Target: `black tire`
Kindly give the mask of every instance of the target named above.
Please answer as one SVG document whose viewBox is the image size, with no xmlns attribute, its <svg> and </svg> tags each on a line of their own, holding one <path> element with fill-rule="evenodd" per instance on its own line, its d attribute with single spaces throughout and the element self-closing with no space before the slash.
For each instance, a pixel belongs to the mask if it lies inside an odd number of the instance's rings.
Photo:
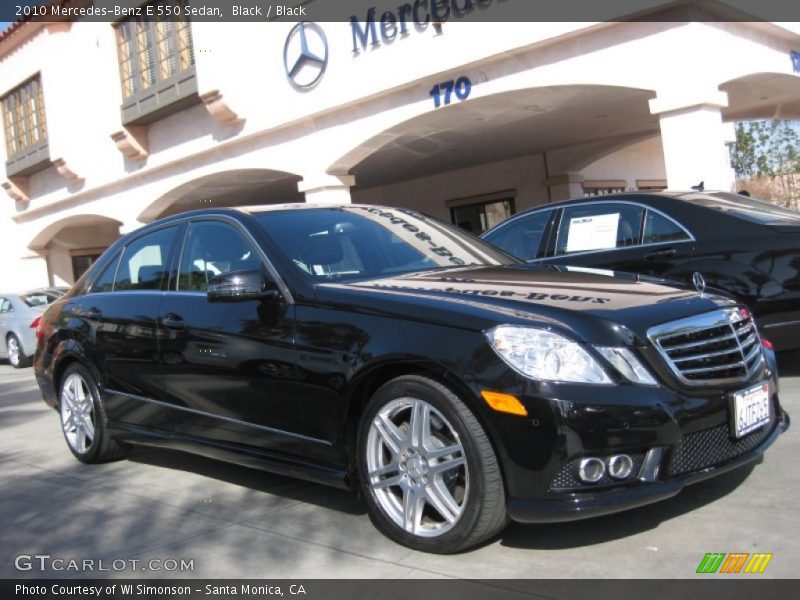
<svg viewBox="0 0 800 600">
<path fill-rule="evenodd" d="M 105 409 L 99 389 L 93 376 L 82 364 L 76 362 L 68 366 L 61 379 L 59 386 L 58 404 L 63 433 L 69 449 L 78 460 L 84 463 L 93 464 L 107 462 L 122 459 L 128 454 L 129 447 L 111 437 L 108 430 L 108 421 Z M 65 422 L 64 414 L 68 404 L 65 400 L 65 388 L 69 382 L 73 382 L 76 375 L 85 383 L 85 390 L 88 394 L 87 398 L 91 401 L 92 409 L 91 420 L 93 424 L 93 433 L 91 442 L 82 452 L 76 449 L 68 436 L 68 426 Z"/>
<path fill-rule="evenodd" d="M 376 391 L 367 404 L 359 424 L 357 452 L 358 471 L 362 489 L 373 522 L 379 530 L 392 539 L 408 547 L 425 552 L 444 554 L 456 553 L 473 547 L 497 535 L 508 523 L 503 477 L 493 448 L 485 431 L 473 413 L 460 398 L 443 384 L 428 377 L 409 375 L 391 380 Z M 444 417 L 461 442 L 469 483 L 461 514 L 449 530 L 434 537 L 424 537 L 408 531 L 395 522 L 382 506 L 370 482 L 367 466 L 368 438 L 370 429 L 379 412 L 391 402 L 404 398 L 419 399 L 431 406 Z"/>
<path fill-rule="evenodd" d="M 15 334 L 12 333 L 8 335 L 6 342 L 8 359 L 11 366 L 17 369 L 26 368 L 31 365 L 31 357 L 25 355 L 23 347 Z M 18 349 L 17 360 L 13 360 L 10 348 L 12 344 L 15 344 Z"/>
</svg>

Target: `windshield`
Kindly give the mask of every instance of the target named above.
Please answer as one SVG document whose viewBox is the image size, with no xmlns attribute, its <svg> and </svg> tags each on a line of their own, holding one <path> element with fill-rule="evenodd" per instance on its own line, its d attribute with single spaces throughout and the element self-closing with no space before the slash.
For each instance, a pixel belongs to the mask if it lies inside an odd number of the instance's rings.
<svg viewBox="0 0 800 600">
<path fill-rule="evenodd" d="M 281 211 L 259 213 L 255 216 L 276 244 L 297 269 L 316 280 L 352 281 L 434 269 L 475 265 L 491 266 L 517 264 L 518 260 L 476 237 L 454 226 L 424 215 L 406 210 L 356 206 L 314 209 L 292 209 Z"/>
<path fill-rule="evenodd" d="M 708 208 L 716 209 L 747 220 L 761 224 L 774 225 L 800 225 L 800 212 L 780 207 L 770 203 L 737 194 L 724 192 L 716 192 L 711 194 L 692 194 L 682 195 L 680 198 Z"/>
</svg>

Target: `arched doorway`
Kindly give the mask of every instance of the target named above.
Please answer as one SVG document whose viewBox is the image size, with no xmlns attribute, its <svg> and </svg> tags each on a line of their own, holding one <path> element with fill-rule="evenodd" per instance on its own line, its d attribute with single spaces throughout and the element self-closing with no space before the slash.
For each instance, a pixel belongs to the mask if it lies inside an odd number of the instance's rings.
<svg viewBox="0 0 800 600">
<path fill-rule="evenodd" d="M 727 93 L 729 106 L 721 111 L 725 121 L 734 121 L 769 119 L 780 119 L 795 120 L 800 119 L 800 76 L 782 73 L 754 73 L 728 81 L 720 85 L 719 89 Z"/>
<path fill-rule="evenodd" d="M 58 220 L 44 227 L 30 242 L 27 248 L 46 258 L 49 286 L 70 286 L 87 270 L 106 248 L 119 238 L 121 222 L 106 216 L 95 214 L 77 214 Z"/>
<path fill-rule="evenodd" d="M 137 219 L 142 222 L 150 222 L 160 218 L 192 210 L 207 208 L 215 208 L 269 204 L 303 202 L 303 195 L 298 191 L 297 184 L 301 177 L 288 172 L 268 169 L 242 169 L 225 171 L 203 176 L 187 182 L 165 193 L 141 212 Z"/>
<path fill-rule="evenodd" d="M 352 190 L 353 202 L 385 204 L 417 209 L 468 227 L 477 233 L 514 212 L 557 199 L 553 194 L 560 178 L 572 176 L 586 166 L 609 154 L 659 134 L 659 120 L 650 111 L 648 102 L 655 96 L 654 91 L 614 86 L 588 85 L 564 85 L 514 90 L 473 99 L 419 115 L 379 133 L 350 150 L 331 165 L 327 171 L 355 174 L 356 185 Z M 640 173 L 638 179 L 653 179 L 664 174 L 661 167 L 658 173 Z"/>
</svg>

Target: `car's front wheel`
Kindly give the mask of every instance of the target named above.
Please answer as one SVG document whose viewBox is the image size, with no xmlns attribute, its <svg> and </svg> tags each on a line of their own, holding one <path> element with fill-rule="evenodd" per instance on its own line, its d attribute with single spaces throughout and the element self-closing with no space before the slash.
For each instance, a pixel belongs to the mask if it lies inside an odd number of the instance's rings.
<svg viewBox="0 0 800 600">
<path fill-rule="evenodd" d="M 379 389 L 368 402 L 361 421 L 358 447 L 360 480 L 374 523 L 389 537 L 411 548 L 434 553 L 453 553 L 472 547 L 497 534 L 507 522 L 503 481 L 495 453 L 483 428 L 469 408 L 447 387 L 427 377 L 403 376 L 390 381 Z"/>
<path fill-rule="evenodd" d="M 59 393 L 59 408 L 63 433 L 70 450 L 77 459 L 85 463 L 99 463 L 122 458 L 127 452 L 127 447 L 112 438 L 109 434 L 106 414 L 97 386 L 89 371 L 80 363 L 74 363 L 67 368 L 62 378 Z"/>
</svg>

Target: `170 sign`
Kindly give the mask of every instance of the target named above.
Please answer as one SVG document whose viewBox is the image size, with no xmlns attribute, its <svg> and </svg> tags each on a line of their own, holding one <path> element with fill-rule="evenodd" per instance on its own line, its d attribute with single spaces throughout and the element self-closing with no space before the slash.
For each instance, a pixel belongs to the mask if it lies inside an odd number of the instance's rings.
<svg viewBox="0 0 800 600">
<path fill-rule="evenodd" d="M 434 100 L 434 107 L 437 108 L 451 104 L 454 95 L 460 102 L 468 98 L 472 89 L 472 83 L 468 77 L 462 76 L 456 80 L 452 80 L 436 84 L 430 91 L 429 94 Z"/>
</svg>

